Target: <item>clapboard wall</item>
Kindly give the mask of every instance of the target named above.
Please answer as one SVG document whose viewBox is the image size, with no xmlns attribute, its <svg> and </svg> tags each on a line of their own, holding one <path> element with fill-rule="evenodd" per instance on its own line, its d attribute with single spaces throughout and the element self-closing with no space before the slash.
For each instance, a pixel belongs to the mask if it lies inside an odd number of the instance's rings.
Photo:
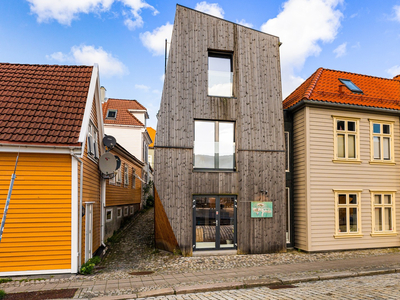
<svg viewBox="0 0 400 300">
<path fill-rule="evenodd" d="M 285 164 L 283 119 L 281 89 L 279 53 L 279 38 L 196 11 L 177 5 L 176 13 L 158 119 L 155 147 L 155 185 L 179 245 L 184 254 L 190 255 L 192 251 L 192 194 L 228 194 L 237 195 L 238 202 L 237 217 L 237 231 L 238 253 L 265 253 L 285 250 Z M 194 119 L 221 120 L 235 121 L 236 165 L 236 172 L 199 172 L 193 170 Z M 208 50 L 224 50 L 233 52 L 234 97 L 230 98 L 208 96 Z M 255 219 L 250 218 L 250 201 L 273 201 L 273 218 Z M 260 190 L 268 190 L 268 198 L 261 195 Z"/>
</svg>

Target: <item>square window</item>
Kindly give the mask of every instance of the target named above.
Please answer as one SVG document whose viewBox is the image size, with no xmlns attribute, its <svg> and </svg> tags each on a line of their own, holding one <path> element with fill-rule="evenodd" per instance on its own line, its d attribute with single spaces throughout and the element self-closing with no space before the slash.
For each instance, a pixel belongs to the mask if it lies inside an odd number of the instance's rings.
<svg viewBox="0 0 400 300">
<path fill-rule="evenodd" d="M 337 121 L 337 130 L 344 131 L 345 129 L 345 121 Z"/>
<path fill-rule="evenodd" d="M 117 208 L 117 218 L 121 218 L 122 216 L 122 208 Z"/>
<path fill-rule="evenodd" d="M 373 133 L 381 133 L 380 128 L 380 124 L 373 124 Z"/>
<path fill-rule="evenodd" d="M 390 125 L 384 124 L 383 125 L 383 133 L 386 134 L 390 134 Z"/>
<path fill-rule="evenodd" d="M 223 53 L 209 52 L 208 57 L 208 96 L 233 97 L 233 82 L 232 59 L 232 53 Z"/>
<path fill-rule="evenodd" d="M 106 221 L 109 222 L 112 220 L 112 211 L 113 213 L 112 209 L 107 209 L 106 212 Z"/>
<path fill-rule="evenodd" d="M 356 130 L 355 127 L 355 122 L 353 121 L 348 121 L 348 131 L 355 131 Z"/>
<path fill-rule="evenodd" d="M 116 119 L 117 111 L 118 110 L 115 110 L 109 109 L 107 112 L 106 118 L 109 119 Z"/>
</svg>

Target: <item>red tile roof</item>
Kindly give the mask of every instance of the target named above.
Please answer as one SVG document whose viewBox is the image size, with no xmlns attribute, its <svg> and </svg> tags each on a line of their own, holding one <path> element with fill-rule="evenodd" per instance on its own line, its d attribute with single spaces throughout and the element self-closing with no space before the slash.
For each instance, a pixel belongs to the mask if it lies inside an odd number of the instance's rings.
<svg viewBox="0 0 400 300">
<path fill-rule="evenodd" d="M 148 110 L 136 100 L 120 99 L 108 98 L 107 102 L 102 104 L 104 124 L 109 124 L 130 125 L 143 126 L 145 125 L 128 111 L 131 110 Z M 117 110 L 116 119 L 106 119 L 107 111 L 111 109 L 112 110 Z"/>
<path fill-rule="evenodd" d="M 327 69 L 320 68 L 314 73 L 308 79 L 283 101 L 283 108 L 286 109 L 291 107 L 302 100 L 311 100 L 325 102 L 345 104 L 369 107 L 382 108 L 387 109 L 400 110 L 400 78 L 398 75 L 393 79 L 389 79 L 364 75 Z M 354 84 L 362 90 L 362 94 L 353 93 L 347 87 L 343 86 L 341 93 L 338 86 L 342 85 L 338 78 L 351 80 Z"/>
<path fill-rule="evenodd" d="M 79 145 L 78 141 L 86 103 L 93 67 L 89 66 L 30 65 L 24 64 L 18 64 L 0 63 L 0 143 L 17 144 L 31 144 L 64 146 Z"/>
<path fill-rule="evenodd" d="M 156 134 L 156 130 L 151 127 L 147 127 L 147 130 L 152 141 L 152 143 L 147 147 L 151 148 L 154 148 L 154 143 Z"/>
</svg>

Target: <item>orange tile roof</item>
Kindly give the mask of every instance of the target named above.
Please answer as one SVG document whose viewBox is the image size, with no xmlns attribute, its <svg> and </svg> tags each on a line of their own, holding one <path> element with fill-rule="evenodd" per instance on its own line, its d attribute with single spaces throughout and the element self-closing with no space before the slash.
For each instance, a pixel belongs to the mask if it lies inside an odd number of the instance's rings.
<svg viewBox="0 0 400 300">
<path fill-rule="evenodd" d="M 397 76 L 393 79 L 389 79 L 339 71 L 320 68 L 314 73 L 308 79 L 283 101 L 283 109 L 289 108 L 303 100 L 309 100 L 334 103 L 389 109 L 396 110 L 400 110 L 400 77 Z M 344 86 L 341 93 L 338 86 L 342 85 L 338 78 L 351 80 L 354 84 L 362 90 L 362 94 L 354 93 Z"/>
<path fill-rule="evenodd" d="M 13 144 L 31 144 L 65 146 L 79 145 L 78 141 L 88 93 L 93 67 L 87 66 L 35 65 L 0 63 L 0 143 Z"/>
<path fill-rule="evenodd" d="M 103 114 L 104 124 L 112 124 L 129 125 L 144 126 L 144 124 L 129 112 L 129 109 L 136 110 L 145 110 L 147 109 L 136 100 L 120 99 L 109 98 L 106 103 L 105 101 L 102 106 Z M 116 119 L 107 119 L 106 116 L 108 109 L 117 110 Z"/>
<path fill-rule="evenodd" d="M 154 147 L 154 143 L 156 134 L 156 130 L 151 127 L 147 127 L 147 130 L 152 141 L 152 142 L 149 146 L 149 148 L 153 148 Z"/>
</svg>

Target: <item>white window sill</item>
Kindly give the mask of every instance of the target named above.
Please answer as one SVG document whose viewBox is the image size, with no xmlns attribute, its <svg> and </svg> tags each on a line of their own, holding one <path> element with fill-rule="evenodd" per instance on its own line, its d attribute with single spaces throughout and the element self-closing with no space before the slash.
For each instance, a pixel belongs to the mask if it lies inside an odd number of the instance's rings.
<svg viewBox="0 0 400 300">
<path fill-rule="evenodd" d="M 384 165 L 396 165 L 396 163 L 392 161 L 370 161 L 369 164 L 373 164 Z"/>
<path fill-rule="evenodd" d="M 355 233 L 353 234 L 335 234 L 334 237 L 335 239 L 348 238 L 359 238 L 363 237 L 363 234 Z"/>
<path fill-rule="evenodd" d="M 385 237 L 392 236 L 396 236 L 399 234 L 396 232 L 376 232 L 369 234 L 373 237 Z"/>
<path fill-rule="evenodd" d="M 360 160 L 355 160 L 339 159 L 333 159 L 332 162 L 335 163 L 353 164 L 360 164 L 363 162 Z"/>
</svg>

